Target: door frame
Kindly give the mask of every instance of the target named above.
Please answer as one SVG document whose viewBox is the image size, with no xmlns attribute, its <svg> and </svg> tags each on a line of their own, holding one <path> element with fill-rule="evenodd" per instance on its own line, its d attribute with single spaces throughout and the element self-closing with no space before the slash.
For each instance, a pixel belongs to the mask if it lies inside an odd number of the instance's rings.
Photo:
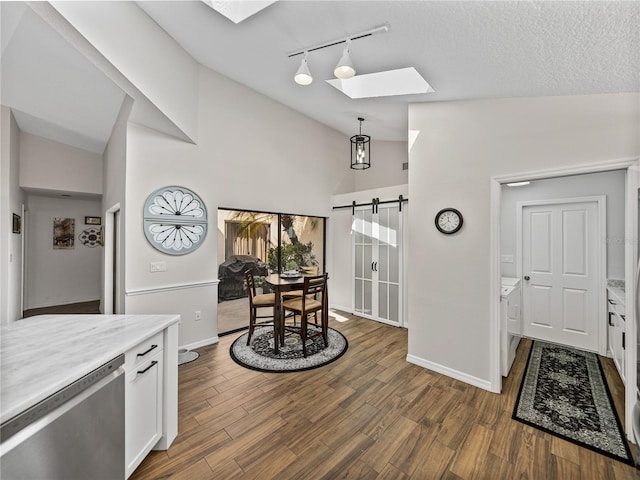
<svg viewBox="0 0 640 480">
<path fill-rule="evenodd" d="M 635 275 L 638 263 L 638 193 L 640 166 L 639 156 L 558 168 L 491 176 L 490 181 L 490 269 L 491 275 L 489 288 L 490 316 L 490 375 L 491 391 L 502 392 L 502 380 L 500 366 L 500 288 L 501 284 L 500 243 L 501 185 L 506 183 L 544 179 L 572 175 L 620 170 L 626 170 L 625 201 L 625 282 L 627 286 L 625 297 L 626 305 L 636 306 Z M 627 437 L 632 443 L 636 443 L 632 430 L 633 410 L 637 397 L 637 373 L 634 367 L 627 372 L 627 384 L 634 388 L 625 388 L 625 430 Z M 626 331 L 629 338 L 637 339 L 637 322 L 635 308 L 630 308 L 627 314 Z M 626 358 L 627 365 L 635 365 L 637 357 L 637 342 L 628 342 Z"/>
<path fill-rule="evenodd" d="M 601 195 L 591 196 L 575 197 L 525 201 L 517 202 L 516 209 L 516 278 L 522 278 L 523 274 L 522 268 L 523 256 L 523 211 L 525 207 L 575 203 L 597 203 L 598 217 L 597 236 L 598 240 L 606 239 L 606 195 Z M 596 293 L 598 318 L 605 318 L 607 310 L 606 299 L 606 241 L 598 241 L 598 254 L 596 275 L 599 289 Z M 598 322 L 598 354 L 606 356 L 607 348 L 607 338 L 606 322 Z M 525 309 L 521 308 L 522 321 L 524 321 Z M 524 284 L 522 283 L 523 298 L 524 299 Z M 521 306 L 524 306 L 524 300 Z"/>
<path fill-rule="evenodd" d="M 102 310 L 103 314 L 113 314 L 122 313 L 123 307 L 121 303 L 122 287 L 120 279 L 122 273 L 116 272 L 114 276 L 113 265 L 121 268 L 121 243 L 122 227 L 120 202 L 106 210 L 104 217 L 104 234 L 103 281 L 103 301 Z M 117 239 L 114 238 L 114 232 L 118 235 Z"/>
</svg>

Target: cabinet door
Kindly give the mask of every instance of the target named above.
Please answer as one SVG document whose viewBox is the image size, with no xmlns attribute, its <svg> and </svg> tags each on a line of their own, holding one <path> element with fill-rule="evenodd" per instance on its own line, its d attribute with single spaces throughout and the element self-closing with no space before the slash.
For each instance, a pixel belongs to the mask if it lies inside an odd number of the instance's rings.
<svg viewBox="0 0 640 480">
<path fill-rule="evenodd" d="M 625 322 L 617 313 L 613 313 L 612 318 L 614 325 L 614 362 L 624 384 L 626 382 L 625 359 L 626 338 L 625 337 Z"/>
<path fill-rule="evenodd" d="M 146 361 L 142 362 L 125 375 L 125 446 L 126 468 L 127 477 L 129 477 L 162 436 L 162 404 L 163 352 L 160 351 Z"/>
</svg>

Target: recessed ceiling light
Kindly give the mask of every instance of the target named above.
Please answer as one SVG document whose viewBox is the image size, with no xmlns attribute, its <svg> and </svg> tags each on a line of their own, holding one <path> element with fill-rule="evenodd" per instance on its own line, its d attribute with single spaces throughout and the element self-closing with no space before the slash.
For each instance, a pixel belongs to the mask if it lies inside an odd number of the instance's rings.
<svg viewBox="0 0 640 480">
<path fill-rule="evenodd" d="M 407 68 L 385 71 L 362 75 L 358 75 L 348 79 L 337 79 L 325 80 L 331 85 L 346 95 L 353 99 L 358 98 L 368 98 L 401 95 L 430 93 L 435 91 L 418 72 L 412 67 Z"/>
<path fill-rule="evenodd" d="M 230 20 L 237 24 L 260 11 L 278 0 L 201 0 L 206 4 Z"/>
</svg>

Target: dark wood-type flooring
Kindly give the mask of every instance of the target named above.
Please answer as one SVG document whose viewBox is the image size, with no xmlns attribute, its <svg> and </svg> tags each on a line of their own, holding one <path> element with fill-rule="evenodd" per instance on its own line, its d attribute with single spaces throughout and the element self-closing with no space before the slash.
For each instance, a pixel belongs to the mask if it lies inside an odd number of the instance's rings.
<svg viewBox="0 0 640 480">
<path fill-rule="evenodd" d="M 52 314 L 60 315 L 63 314 L 100 314 L 100 300 L 91 301 L 71 304 L 38 308 L 27 310 L 23 313 L 23 318 L 39 315 Z"/>
<path fill-rule="evenodd" d="M 164 479 L 431 479 L 630 479 L 640 477 L 634 468 L 513 420 L 511 416 L 530 346 L 530 341 L 522 341 L 510 377 L 505 381 L 502 395 L 493 394 L 406 362 L 408 331 L 348 315 L 345 322 L 332 321 L 331 325 L 347 337 L 350 345 L 347 353 L 335 362 L 315 370 L 283 374 L 260 373 L 238 366 L 229 356 L 229 346 L 239 334 L 222 337 L 218 344 L 198 349 L 200 356 L 197 360 L 179 367 L 179 435 L 169 451 L 152 452 L 132 475 L 131 480 Z M 605 367 L 618 408 L 622 413 L 623 389 L 611 360 L 605 359 Z"/>
</svg>

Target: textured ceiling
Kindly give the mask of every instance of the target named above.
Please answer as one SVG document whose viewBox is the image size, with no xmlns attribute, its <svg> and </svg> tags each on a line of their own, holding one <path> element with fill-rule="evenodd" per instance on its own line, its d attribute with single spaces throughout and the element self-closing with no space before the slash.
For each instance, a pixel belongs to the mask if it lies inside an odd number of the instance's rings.
<svg viewBox="0 0 640 480">
<path fill-rule="evenodd" d="M 408 103 L 525 96 L 570 95 L 640 91 L 640 1 L 614 2 L 583 1 L 579 2 L 407 1 L 279 1 L 237 25 L 199 1 L 173 2 L 141 2 L 137 4 L 200 63 L 347 135 L 357 132 L 357 116 L 364 116 L 363 132 L 372 135 L 374 140 L 407 140 L 407 107 Z M 2 2 L 2 78 L 1 101 L 16 110 L 18 122 L 22 130 L 98 152 L 108 137 L 122 99 L 122 93 L 23 4 L 15 2 Z M 326 83 L 343 48 L 336 45 L 309 55 L 309 65 L 315 81 L 306 88 L 292 82 L 300 57 L 288 58 L 286 53 L 374 27 L 389 22 L 391 31 L 352 42 L 352 59 L 360 74 L 413 66 L 431 84 L 435 93 L 381 98 L 352 100 Z"/>
</svg>

